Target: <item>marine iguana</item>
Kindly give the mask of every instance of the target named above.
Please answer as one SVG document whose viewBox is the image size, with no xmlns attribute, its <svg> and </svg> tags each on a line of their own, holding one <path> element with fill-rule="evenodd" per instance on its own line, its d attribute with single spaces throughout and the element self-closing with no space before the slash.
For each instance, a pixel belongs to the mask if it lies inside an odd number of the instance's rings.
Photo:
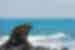
<svg viewBox="0 0 75 50">
<path fill-rule="evenodd" d="M 30 30 L 32 26 L 27 24 L 23 24 L 23 25 L 18 26 L 14 28 L 11 34 L 10 38 L 5 44 L 0 47 L 0 50 L 2 49 L 3 50 L 30 50 L 30 46 L 31 47 L 27 40 L 28 33 Z"/>
<path fill-rule="evenodd" d="M 27 37 L 31 28 L 32 28 L 32 26 L 28 24 L 23 24 L 25 25 L 21 25 L 14 28 L 9 39 L 5 44 L 0 47 L 0 50 L 49 50 L 49 48 L 43 47 L 39 47 L 41 46 L 37 47 L 34 47 L 28 42 Z"/>
</svg>

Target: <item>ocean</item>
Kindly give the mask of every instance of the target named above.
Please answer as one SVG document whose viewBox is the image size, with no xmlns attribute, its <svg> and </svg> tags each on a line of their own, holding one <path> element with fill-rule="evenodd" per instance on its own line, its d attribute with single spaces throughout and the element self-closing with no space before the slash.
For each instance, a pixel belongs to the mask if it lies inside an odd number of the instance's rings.
<svg viewBox="0 0 75 50">
<path fill-rule="evenodd" d="M 32 24 L 32 28 L 30 32 L 29 33 L 29 37 L 31 37 L 31 38 L 30 42 L 33 38 L 34 39 L 35 36 L 35 39 L 39 39 L 39 40 L 44 39 L 46 42 L 42 44 L 46 44 L 45 43 L 50 45 L 47 46 L 52 45 L 49 47 L 56 47 L 58 44 L 58 46 L 62 46 L 62 44 L 65 48 L 66 47 L 70 48 L 70 50 L 75 50 L 75 19 L 0 19 L 0 36 L 7 37 L 11 34 L 13 28 L 17 26 L 17 25 L 24 24 Z M 36 41 L 37 41 L 37 40 L 33 40 Z M 35 44 L 37 45 L 36 42 Z"/>
</svg>

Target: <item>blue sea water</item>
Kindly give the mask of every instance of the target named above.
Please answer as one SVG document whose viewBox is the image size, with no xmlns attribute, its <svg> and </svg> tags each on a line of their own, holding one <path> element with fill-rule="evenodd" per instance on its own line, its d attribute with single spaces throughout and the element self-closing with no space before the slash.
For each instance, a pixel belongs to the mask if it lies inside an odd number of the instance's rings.
<svg viewBox="0 0 75 50">
<path fill-rule="evenodd" d="M 18 25 L 22 24 L 26 24 L 31 23 L 32 24 L 32 28 L 30 32 L 30 35 L 34 35 L 32 36 L 39 35 L 45 35 L 45 37 L 48 37 L 46 35 L 48 35 L 53 36 L 50 34 L 52 34 L 56 37 L 58 37 L 59 33 L 58 35 L 59 32 L 61 35 L 59 36 L 64 35 L 64 37 L 62 38 L 54 39 L 54 41 L 56 41 L 58 43 L 64 44 L 65 48 L 66 47 L 72 48 L 72 49 L 69 50 L 71 50 L 75 50 L 74 48 L 75 48 L 75 23 L 75 19 L 0 19 L 0 37 L 2 35 L 7 36 L 5 35 L 9 36 L 14 28 L 15 27 Z M 62 33 L 63 34 L 61 34 L 61 33 Z M 53 39 L 52 38 L 52 40 L 53 40 Z"/>
<path fill-rule="evenodd" d="M 32 35 L 45 35 L 52 34 L 58 32 L 62 32 L 71 36 L 74 38 L 75 38 L 75 19 L 0 19 L 0 34 L 7 35 L 11 34 L 12 29 L 16 26 L 22 24 L 26 24 L 24 23 L 28 24 L 26 23 L 32 23 L 32 29 L 30 33 Z"/>
</svg>

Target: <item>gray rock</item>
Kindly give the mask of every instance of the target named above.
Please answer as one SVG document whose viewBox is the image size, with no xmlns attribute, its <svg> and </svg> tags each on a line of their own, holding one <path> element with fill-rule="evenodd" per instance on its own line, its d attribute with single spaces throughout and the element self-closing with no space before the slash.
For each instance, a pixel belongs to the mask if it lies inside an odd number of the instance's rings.
<svg viewBox="0 0 75 50">
<path fill-rule="evenodd" d="M 39 47 L 32 47 L 31 50 L 51 50 L 49 48 L 41 46 L 37 46 Z"/>
<path fill-rule="evenodd" d="M 69 49 L 65 47 L 60 50 L 69 50 Z"/>
</svg>

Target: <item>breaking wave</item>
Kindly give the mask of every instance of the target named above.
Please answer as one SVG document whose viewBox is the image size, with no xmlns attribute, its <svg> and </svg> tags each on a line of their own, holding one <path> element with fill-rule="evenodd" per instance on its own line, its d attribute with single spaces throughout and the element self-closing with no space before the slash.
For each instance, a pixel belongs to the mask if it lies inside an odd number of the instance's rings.
<svg viewBox="0 0 75 50">
<path fill-rule="evenodd" d="M 75 40 L 73 39 L 72 38 L 70 35 L 60 32 L 52 35 L 45 35 L 39 36 L 41 35 L 34 35 L 36 36 L 33 35 L 28 37 L 28 39 L 32 44 L 34 46 L 43 45 L 41 46 L 46 46 L 52 48 L 59 48 L 66 47 L 70 49 L 68 50 L 75 50 Z M 4 44 L 10 37 L 8 36 L 4 36 L 6 35 L 0 37 L 0 45 Z"/>
</svg>

